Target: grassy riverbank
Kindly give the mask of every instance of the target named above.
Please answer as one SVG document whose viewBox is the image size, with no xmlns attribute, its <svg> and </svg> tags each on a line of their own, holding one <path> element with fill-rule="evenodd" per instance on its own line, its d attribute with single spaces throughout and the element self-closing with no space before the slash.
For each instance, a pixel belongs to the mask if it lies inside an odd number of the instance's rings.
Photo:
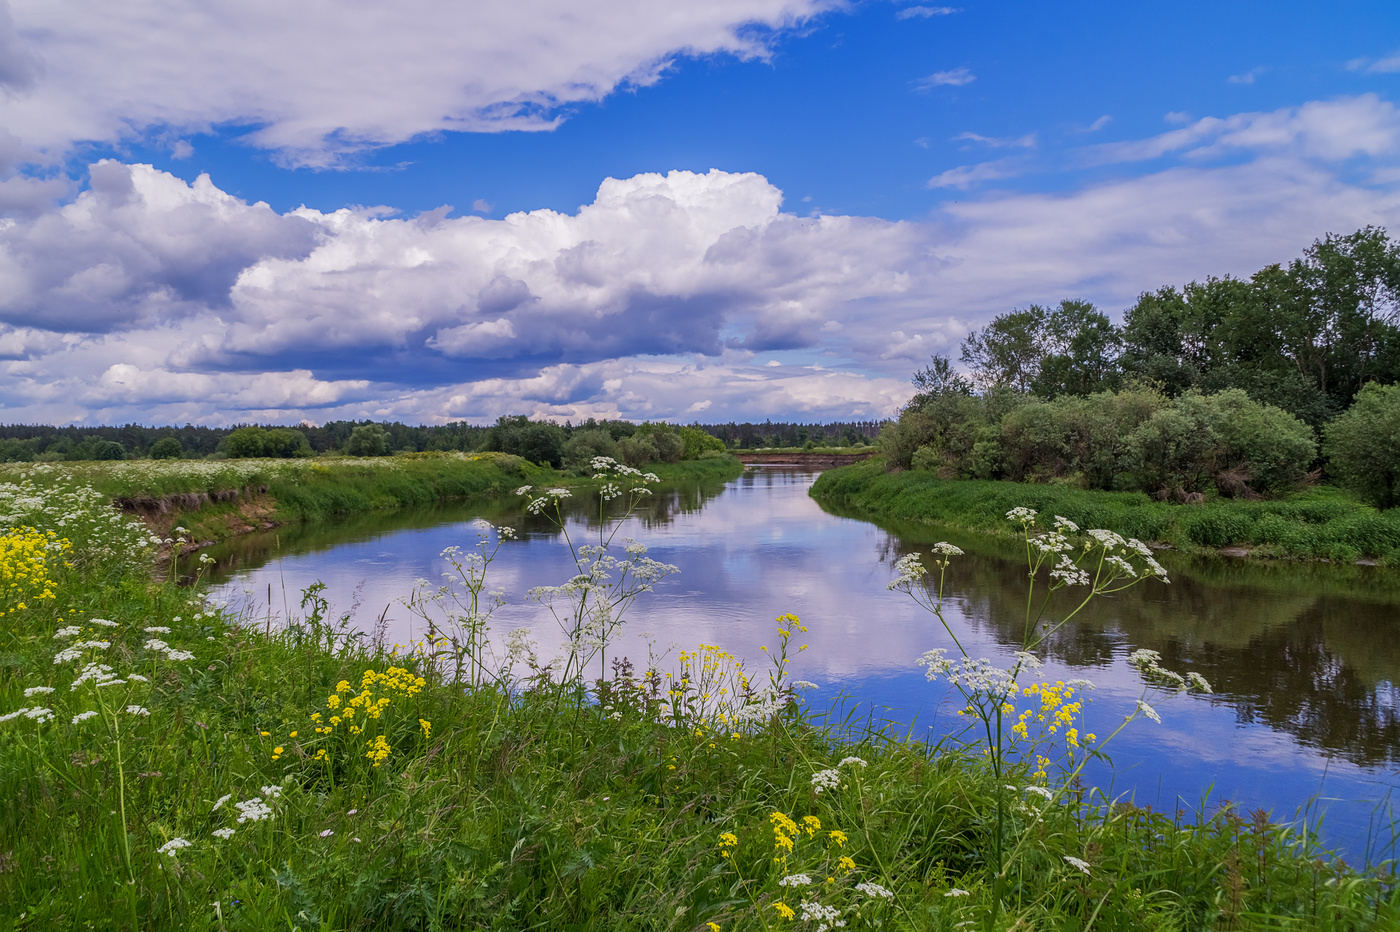
<svg viewBox="0 0 1400 932">
<path fill-rule="evenodd" d="M 735 660 L 716 648 L 700 649 L 652 672 L 619 669 L 607 683 L 558 682 L 516 641 L 514 676 L 450 681 L 421 655 L 392 656 L 379 644 L 345 636 L 308 601 L 309 616 L 282 633 L 252 628 L 206 604 L 200 591 L 152 581 L 155 544 L 146 531 L 82 487 L 24 482 L 0 491 L 8 524 L 39 528 L 4 534 L 0 687 L 0 929 L 677 929 L 817 929 L 838 919 L 851 929 L 981 929 L 999 900 L 994 929 L 1391 929 L 1400 919 L 1391 874 L 1360 874 L 1323 858 L 1296 835 L 1229 811 L 1187 819 L 1110 803 L 1017 763 L 995 776 L 975 746 L 929 746 L 871 732 L 843 738 L 791 703 L 782 659 L 800 637 L 821 651 L 821 631 L 801 632 L 789 618 L 772 642 L 773 669 L 748 671 L 749 683 L 774 683 L 766 698 L 744 692 Z M 999 873 L 992 857 L 995 836 L 1015 843 Z"/>
<path fill-rule="evenodd" d="M 1365 558 L 1400 566 L 1400 509 L 1380 511 L 1357 502 L 1354 497 L 1331 488 L 1317 488 L 1272 501 L 1212 499 L 1198 505 L 1166 504 L 1139 493 L 1088 491 L 1057 485 L 971 480 L 942 480 L 925 471 L 886 472 L 883 460 L 877 459 L 822 473 L 810 492 L 819 503 L 841 512 L 875 520 L 911 521 L 1002 534 L 1011 530 L 1004 517 L 1014 507 L 1027 506 L 1046 514 L 1062 515 L 1083 527 L 1111 528 L 1123 534 L 1192 551 L 1240 548 L 1254 556 L 1331 560 L 1346 563 Z"/>
<path fill-rule="evenodd" d="M 217 461 L 148 460 L 49 465 L 11 464 L 0 468 L 0 482 L 25 476 L 42 486 L 81 481 L 142 520 L 159 535 L 173 537 L 176 526 L 189 529 L 188 540 L 206 545 L 244 532 L 277 525 L 480 498 L 510 496 L 521 485 L 569 486 L 592 483 L 592 479 L 546 468 L 507 454 L 426 453 L 395 456 L 300 459 L 241 459 Z M 743 467 L 730 456 L 647 466 L 666 482 L 725 481 L 740 474 Z"/>
</svg>

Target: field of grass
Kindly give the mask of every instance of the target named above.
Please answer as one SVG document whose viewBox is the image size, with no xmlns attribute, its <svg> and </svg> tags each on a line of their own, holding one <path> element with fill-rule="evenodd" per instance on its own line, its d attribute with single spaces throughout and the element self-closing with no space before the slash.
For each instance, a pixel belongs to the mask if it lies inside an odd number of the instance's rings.
<svg viewBox="0 0 1400 932">
<path fill-rule="evenodd" d="M 247 625 L 206 602 L 202 590 L 153 581 L 154 538 L 84 483 L 49 479 L 0 485 L 0 612 L 0 929 L 342 930 L 545 929 L 803 930 L 846 929 L 1395 929 L 1400 903 L 1388 864 L 1361 874 L 1311 848 L 1306 838 L 1228 810 L 1191 819 L 1119 805 L 1021 762 L 995 776 L 975 743 L 928 745 L 846 722 L 832 726 L 800 704 L 783 660 L 805 635 L 791 616 L 778 619 L 769 669 L 746 671 L 719 647 L 699 647 L 651 670 L 616 669 L 605 683 L 550 674 L 563 668 L 511 638 L 488 669 L 462 661 L 484 643 L 466 615 L 452 636 L 399 655 L 337 626 L 311 591 L 302 617 L 280 632 Z M 486 593 L 491 547 L 511 545 L 487 529 L 480 560 L 466 578 Z"/>
<path fill-rule="evenodd" d="M 1377 511 L 1338 489 L 1319 487 L 1272 501 L 1209 500 L 1196 506 L 1161 503 L 1141 493 L 1087 491 L 1058 485 L 972 480 L 942 480 L 925 471 L 885 472 L 883 460 L 876 459 L 824 472 L 813 485 L 812 496 L 824 506 L 845 514 L 879 520 L 919 522 L 1001 534 L 1010 533 L 1005 514 L 1016 506 L 1028 506 L 1044 514 L 1062 515 L 1083 527 L 1108 528 L 1146 541 L 1166 544 L 1189 552 L 1232 547 L 1246 548 L 1253 556 L 1331 560 L 1345 564 L 1364 558 L 1400 566 L 1400 509 Z"/>
<path fill-rule="evenodd" d="M 0 482 L 23 477 L 43 487 L 55 482 L 80 481 L 144 520 L 157 533 L 170 537 L 177 526 L 188 528 L 187 539 L 205 544 L 266 524 L 332 519 L 347 515 L 487 497 L 511 496 L 519 485 L 568 486 L 593 482 L 587 477 L 555 471 L 506 454 L 417 453 L 388 457 L 344 457 L 308 459 L 158 460 L 49 464 L 7 464 L 0 467 Z M 740 474 L 742 466 L 730 456 L 647 467 L 666 481 L 726 480 Z"/>
</svg>

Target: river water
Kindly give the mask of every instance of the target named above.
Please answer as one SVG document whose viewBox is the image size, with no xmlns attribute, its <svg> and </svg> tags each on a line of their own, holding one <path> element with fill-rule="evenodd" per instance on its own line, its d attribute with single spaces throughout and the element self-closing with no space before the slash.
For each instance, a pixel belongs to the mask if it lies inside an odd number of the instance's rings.
<svg viewBox="0 0 1400 932">
<path fill-rule="evenodd" d="M 1166 668 L 1201 673 L 1216 689 L 1212 696 L 1181 696 L 1156 704 L 1163 721 L 1136 720 L 1105 748 L 1113 766 L 1093 765 L 1085 781 L 1125 799 L 1192 817 L 1230 802 L 1246 814 L 1258 808 L 1313 833 L 1353 863 L 1396 856 L 1391 797 L 1400 780 L 1400 575 L 1385 569 L 1284 564 L 1264 566 L 1162 553 L 1172 584 L 1149 581 L 1093 603 L 1044 647 L 1046 679 L 1087 679 L 1095 683 L 1083 730 L 1107 735 L 1133 707 L 1143 684 L 1125 656 L 1140 647 L 1160 651 Z M 617 532 L 647 545 L 653 558 L 681 568 L 638 601 L 609 657 L 626 656 L 641 668 L 651 655 L 673 664 L 677 650 L 717 644 L 757 668 L 766 662 L 760 646 L 775 644 L 774 617 L 795 613 L 809 629 L 791 672 L 818 685 L 809 703 L 932 738 L 960 729 L 958 696 L 941 682 L 928 682 L 915 661 L 928 648 L 952 646 L 941 626 L 906 595 L 887 590 L 895 560 L 945 538 L 965 549 L 949 570 L 945 616 L 968 652 L 1007 666 L 1019 639 L 1025 603 L 1025 548 L 928 526 L 882 526 L 825 512 L 808 495 L 814 472 L 761 467 L 729 483 L 664 489 Z M 561 584 L 575 572 L 559 530 L 510 502 L 488 508 L 449 507 L 250 535 L 215 550 L 217 593 L 272 623 L 297 612 L 302 590 L 320 580 L 336 614 L 351 613 L 362 630 L 380 626 L 389 643 L 406 644 L 422 635 L 422 624 L 401 604 L 418 579 L 440 580 L 443 548 L 476 544 L 475 518 L 516 528 L 520 539 L 504 545 L 490 571 L 490 587 L 504 589 L 508 602 L 491 619 L 493 638 L 526 626 L 546 658 L 564 642 L 556 621 L 525 593 L 534 586 Z M 598 539 L 597 498 L 573 499 L 566 529 L 576 544 Z"/>
</svg>

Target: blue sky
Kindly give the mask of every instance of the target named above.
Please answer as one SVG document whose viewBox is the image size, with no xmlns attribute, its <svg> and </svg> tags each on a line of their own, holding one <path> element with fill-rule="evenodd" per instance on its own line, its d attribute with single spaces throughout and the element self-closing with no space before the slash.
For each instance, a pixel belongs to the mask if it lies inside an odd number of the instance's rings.
<svg viewBox="0 0 1400 932">
<path fill-rule="evenodd" d="M 137 0 L 79 16 L 76 0 L 0 1 L 0 343 L 0 421 L 229 423 L 369 416 L 428 422 L 519 413 L 556 417 L 824 420 L 889 416 L 909 394 L 908 375 L 936 351 L 954 355 L 968 330 L 1015 306 L 1082 296 L 1116 316 L 1144 289 L 1286 261 L 1325 233 L 1393 223 L 1400 206 L 1400 8 L 1392 3 L 960 4 L 730 0 L 698 7 L 629 0 L 580 6 L 550 0 L 466 5 L 418 0 L 390 11 L 352 2 L 174 4 Z"/>
</svg>

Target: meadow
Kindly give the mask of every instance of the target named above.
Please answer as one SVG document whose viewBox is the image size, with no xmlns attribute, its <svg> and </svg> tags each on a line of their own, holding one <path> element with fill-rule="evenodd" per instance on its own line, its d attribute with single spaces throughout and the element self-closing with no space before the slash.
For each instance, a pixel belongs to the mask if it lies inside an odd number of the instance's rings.
<svg viewBox="0 0 1400 932">
<path fill-rule="evenodd" d="M 405 594 L 405 607 L 435 621 L 423 643 L 393 646 L 327 616 L 322 592 L 304 592 L 299 616 L 274 627 L 211 605 L 202 586 L 159 581 L 153 569 L 170 542 L 111 506 L 112 495 L 207 492 L 210 478 L 179 475 L 98 490 L 84 472 L 30 468 L 0 483 L 0 793 L 0 929 L 796 929 L 1391 929 L 1400 919 L 1393 864 L 1356 870 L 1317 848 L 1308 833 L 1227 808 L 1187 815 L 1118 804 L 1079 780 L 1085 759 L 1112 752 L 1111 737 L 1079 733 L 1087 685 L 1039 680 L 1036 632 L 1074 620 L 1034 618 L 1015 668 L 1001 672 L 950 647 L 921 658 L 929 676 L 955 684 L 967 700 L 968 731 L 932 745 L 810 704 L 786 668 L 810 635 L 797 617 L 778 617 L 763 667 L 749 669 L 720 645 L 698 645 L 673 657 L 613 658 L 606 679 L 584 675 L 667 568 L 599 523 L 595 540 L 563 540 L 579 560 L 580 575 L 532 594 L 555 613 L 569 639 L 564 655 L 543 658 L 527 640 L 492 631 L 491 563 L 512 533 L 486 525 L 443 558 L 454 580 Z M 1036 593 L 1073 586 L 1087 601 L 1160 572 L 1139 542 L 1012 508 L 1011 531 L 1025 536 Z M 1171 694 L 1209 685 L 1184 679 L 1142 656 L 1142 699 L 1123 713 L 1123 728 L 1169 712 Z M 627 512 L 660 476 L 594 463 L 602 518 Z M 944 545 L 931 566 L 906 557 L 893 583 L 941 619 L 941 572 L 960 554 Z M 555 515 L 571 487 L 526 478 L 498 494 L 519 495 L 536 514 Z M 276 475 L 239 472 L 231 481 L 275 487 Z"/>
</svg>

